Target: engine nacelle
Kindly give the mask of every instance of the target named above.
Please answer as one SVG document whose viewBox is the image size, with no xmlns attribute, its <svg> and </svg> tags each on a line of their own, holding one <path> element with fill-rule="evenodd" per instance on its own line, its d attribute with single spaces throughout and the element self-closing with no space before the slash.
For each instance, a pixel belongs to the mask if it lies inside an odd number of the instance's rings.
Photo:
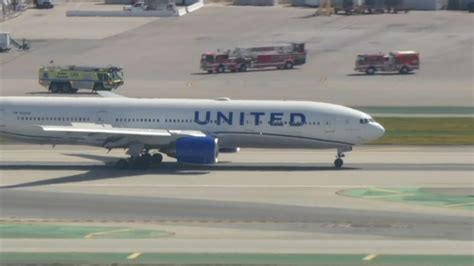
<svg viewBox="0 0 474 266">
<path fill-rule="evenodd" d="M 218 159 L 218 153 L 219 149 L 218 144 L 218 139 L 211 137 L 184 137 L 176 140 L 176 158 L 178 162 L 185 163 L 206 164 L 210 164 L 217 163 Z"/>
</svg>

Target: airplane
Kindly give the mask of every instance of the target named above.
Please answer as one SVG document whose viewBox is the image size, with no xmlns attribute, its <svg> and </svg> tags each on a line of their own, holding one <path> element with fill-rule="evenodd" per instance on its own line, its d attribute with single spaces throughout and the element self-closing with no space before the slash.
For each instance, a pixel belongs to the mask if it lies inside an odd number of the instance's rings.
<svg viewBox="0 0 474 266">
<path fill-rule="evenodd" d="M 156 99 L 130 98 L 104 91 L 98 93 L 103 97 L 0 97 L 0 134 L 4 137 L 39 144 L 72 144 L 96 146 L 112 149 L 123 148 L 130 158 L 117 160 L 116 167 L 120 169 L 147 169 L 151 166 L 162 162 L 163 154 L 176 159 L 178 163 L 199 164 L 213 164 L 218 162 L 219 153 L 237 152 L 242 148 L 256 148 L 337 149 L 337 154 L 333 165 L 337 168 L 342 168 L 344 153 L 351 151 L 354 145 L 366 144 L 383 136 L 385 129 L 369 115 L 360 111 L 339 105 L 305 101 L 232 100 L 226 97 L 214 99 Z"/>
</svg>

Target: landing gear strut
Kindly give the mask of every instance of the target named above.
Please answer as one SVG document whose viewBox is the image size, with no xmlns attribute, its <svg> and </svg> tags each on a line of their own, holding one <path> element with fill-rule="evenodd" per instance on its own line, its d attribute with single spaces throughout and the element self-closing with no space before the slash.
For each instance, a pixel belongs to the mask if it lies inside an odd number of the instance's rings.
<svg viewBox="0 0 474 266">
<path fill-rule="evenodd" d="M 146 170 L 150 168 L 151 166 L 160 164 L 162 162 L 163 158 L 162 154 L 158 153 L 152 155 L 147 151 L 145 151 L 137 156 L 131 156 L 130 158 L 126 159 L 121 159 L 117 161 L 116 166 L 119 169 L 125 170 L 126 169 L 142 170 Z"/>
<path fill-rule="evenodd" d="M 345 157 L 344 152 L 347 152 L 352 150 L 352 146 L 345 146 L 337 149 L 337 152 L 336 159 L 334 162 L 334 163 L 335 168 L 340 168 L 342 167 L 344 163 L 342 158 L 344 158 Z"/>
</svg>

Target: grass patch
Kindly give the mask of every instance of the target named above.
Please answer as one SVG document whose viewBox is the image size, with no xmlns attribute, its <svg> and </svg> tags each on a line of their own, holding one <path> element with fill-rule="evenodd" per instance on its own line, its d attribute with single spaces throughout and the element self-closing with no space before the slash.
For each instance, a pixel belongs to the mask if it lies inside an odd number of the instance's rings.
<svg viewBox="0 0 474 266">
<path fill-rule="evenodd" d="M 474 145 L 474 118 L 466 117 L 380 117 L 375 119 L 384 126 L 386 130 L 384 137 L 370 144 L 386 144 L 409 145 Z"/>
<path fill-rule="evenodd" d="M 0 224 L 0 238 L 79 238 L 102 239 L 133 239 L 154 238 L 158 238 L 170 236 L 169 232 L 158 230 L 152 230 L 117 227 L 78 226 L 50 224 L 29 224 L 14 223 L 10 224 Z"/>
</svg>

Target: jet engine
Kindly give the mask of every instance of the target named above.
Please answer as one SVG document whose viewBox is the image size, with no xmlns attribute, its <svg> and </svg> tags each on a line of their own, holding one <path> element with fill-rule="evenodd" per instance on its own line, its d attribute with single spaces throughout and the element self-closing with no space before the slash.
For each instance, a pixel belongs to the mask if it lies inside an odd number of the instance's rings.
<svg viewBox="0 0 474 266">
<path fill-rule="evenodd" d="M 176 152 L 175 156 L 178 162 L 184 163 L 205 164 L 212 164 L 218 162 L 218 154 L 219 150 L 218 143 L 218 139 L 211 137 L 184 137 L 176 140 Z"/>
</svg>

